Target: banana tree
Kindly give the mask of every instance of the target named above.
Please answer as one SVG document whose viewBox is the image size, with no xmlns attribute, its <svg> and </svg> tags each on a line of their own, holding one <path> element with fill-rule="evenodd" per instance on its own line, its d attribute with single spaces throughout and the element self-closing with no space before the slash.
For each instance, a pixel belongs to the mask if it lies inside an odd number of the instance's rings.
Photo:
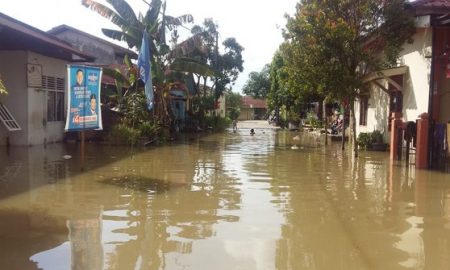
<svg viewBox="0 0 450 270">
<path fill-rule="evenodd" d="M 197 34 L 176 46 L 171 50 L 166 41 L 166 35 L 167 31 L 175 31 L 177 27 L 187 23 L 193 22 L 193 18 L 190 14 L 174 17 L 165 14 L 166 3 L 160 0 L 153 0 L 149 3 L 149 7 L 144 17 L 140 12 L 137 17 L 128 3 L 124 0 L 106 0 L 107 3 L 113 7 L 111 8 L 93 0 L 82 0 L 83 5 L 98 13 L 102 16 L 107 18 L 122 30 L 102 29 L 102 32 L 109 37 L 118 40 L 125 41 L 131 49 L 140 49 L 144 31 L 147 31 L 149 38 L 148 42 L 151 53 L 152 79 L 155 92 L 156 117 L 160 119 L 168 119 L 167 108 L 164 99 L 165 94 L 170 86 L 170 79 L 175 73 L 182 77 L 188 74 L 213 74 L 212 70 L 209 66 L 197 61 L 193 59 L 189 59 L 183 56 L 194 50 L 202 51 L 201 47 L 203 43 Z M 133 65 L 129 61 L 127 64 L 129 71 L 128 78 L 124 77 L 119 70 L 110 70 L 104 69 L 106 74 L 116 79 L 116 83 L 119 87 L 123 86 L 127 89 L 132 91 L 136 89 L 140 89 L 138 82 L 133 74 Z"/>
</svg>

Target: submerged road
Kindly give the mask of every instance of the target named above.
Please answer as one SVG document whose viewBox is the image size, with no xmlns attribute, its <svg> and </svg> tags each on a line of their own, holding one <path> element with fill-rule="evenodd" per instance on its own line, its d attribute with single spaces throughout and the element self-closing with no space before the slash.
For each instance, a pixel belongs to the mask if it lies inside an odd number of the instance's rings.
<svg viewBox="0 0 450 270">
<path fill-rule="evenodd" d="M 359 160 L 353 161 L 348 152 L 340 151 L 340 143 L 322 146 L 323 140 L 312 134 L 273 129 L 266 121 L 238 122 L 238 130 L 235 134 L 230 129 L 222 134 L 214 134 L 167 145 L 132 151 L 128 148 L 87 144 L 85 171 L 80 171 L 78 146 L 58 144 L 40 146 L 0 149 L 0 264 L 2 269 L 149 269 L 153 270 L 210 269 L 280 270 L 291 269 L 450 269 L 450 179 L 448 175 L 391 164 L 387 153 L 361 152 Z M 249 134 L 249 128 L 256 128 L 256 137 Z"/>
</svg>

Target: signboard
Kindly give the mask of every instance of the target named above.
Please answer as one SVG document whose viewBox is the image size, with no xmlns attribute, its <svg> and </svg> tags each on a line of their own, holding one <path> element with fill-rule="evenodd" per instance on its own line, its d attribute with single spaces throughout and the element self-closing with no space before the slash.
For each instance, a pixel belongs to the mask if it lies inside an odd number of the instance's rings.
<svg viewBox="0 0 450 270">
<path fill-rule="evenodd" d="M 68 65 L 67 73 L 68 71 L 68 98 L 67 115 L 65 129 L 67 131 L 100 130 L 102 129 L 102 121 L 100 105 L 100 94 L 102 72 L 101 68 L 77 65 Z"/>
<path fill-rule="evenodd" d="M 42 88 L 42 66 L 43 65 L 27 63 L 27 86 L 31 88 Z"/>
</svg>

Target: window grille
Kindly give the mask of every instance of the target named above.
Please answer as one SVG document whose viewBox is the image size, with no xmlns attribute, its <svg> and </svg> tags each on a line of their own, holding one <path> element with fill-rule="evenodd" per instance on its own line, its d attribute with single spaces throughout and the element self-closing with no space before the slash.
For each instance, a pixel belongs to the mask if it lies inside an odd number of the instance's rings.
<svg viewBox="0 0 450 270">
<path fill-rule="evenodd" d="M 51 122 L 52 121 L 64 121 L 64 100 L 65 78 L 59 78 L 50 76 L 42 75 L 42 85 L 44 90 L 47 91 L 47 121 Z"/>
<path fill-rule="evenodd" d="M 17 122 L 9 111 L 6 107 L 5 105 L 0 103 L 0 118 L 5 126 L 9 131 L 17 131 L 21 130 L 21 129 Z"/>
</svg>

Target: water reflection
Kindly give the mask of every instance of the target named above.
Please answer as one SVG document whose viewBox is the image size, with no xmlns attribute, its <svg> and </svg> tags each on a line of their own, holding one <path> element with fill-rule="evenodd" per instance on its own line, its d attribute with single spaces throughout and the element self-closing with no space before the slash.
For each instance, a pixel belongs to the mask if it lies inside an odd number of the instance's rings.
<svg viewBox="0 0 450 270">
<path fill-rule="evenodd" d="M 183 143 L 131 152 L 128 148 L 88 145 L 86 169 L 81 173 L 76 145 L 51 145 L 47 147 L 15 148 L 10 152 L 0 151 L 0 264 L 7 269 L 450 269 L 450 183 L 448 175 L 405 167 L 400 164 L 389 164 L 387 153 L 364 152 L 354 163 L 348 152 L 340 150 L 339 142 L 323 148 L 323 140 L 311 134 L 281 131 L 259 130 L 255 136 L 250 136 L 248 130 L 240 130 L 236 133 L 231 132 L 187 140 Z M 72 159 L 64 159 L 63 155 L 71 155 Z"/>
</svg>

